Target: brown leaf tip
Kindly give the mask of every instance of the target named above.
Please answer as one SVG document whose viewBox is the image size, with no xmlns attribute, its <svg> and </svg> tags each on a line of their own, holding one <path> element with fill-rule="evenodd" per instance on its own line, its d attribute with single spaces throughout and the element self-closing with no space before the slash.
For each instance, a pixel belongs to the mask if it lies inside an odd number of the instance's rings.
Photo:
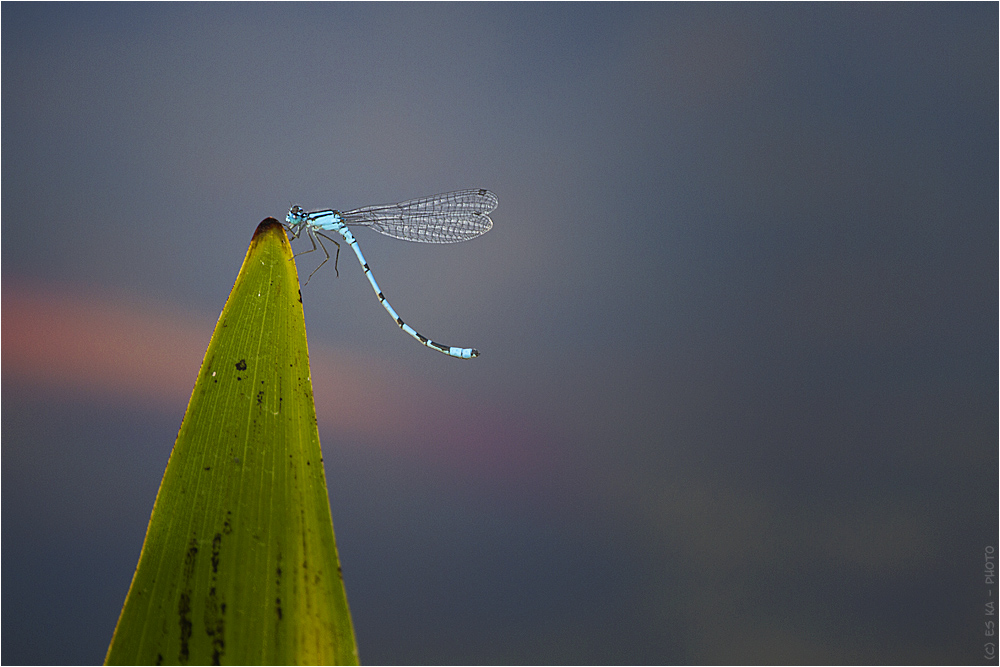
<svg viewBox="0 0 1000 667">
<path fill-rule="evenodd" d="M 253 236 L 253 240 L 256 240 L 258 236 L 271 232 L 277 232 L 280 228 L 283 232 L 284 227 L 278 220 L 272 217 L 268 217 L 261 222 L 256 229 Z"/>
</svg>

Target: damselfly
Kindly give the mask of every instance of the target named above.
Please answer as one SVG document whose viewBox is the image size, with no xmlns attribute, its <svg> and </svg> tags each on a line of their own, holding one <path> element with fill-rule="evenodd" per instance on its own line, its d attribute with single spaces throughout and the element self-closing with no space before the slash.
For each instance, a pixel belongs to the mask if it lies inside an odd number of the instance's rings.
<svg viewBox="0 0 1000 667">
<path fill-rule="evenodd" d="M 469 189 L 391 204 L 365 207 L 343 212 L 332 209 L 307 212 L 298 206 L 292 206 L 286 218 L 286 227 L 294 240 L 305 233 L 312 243 L 312 248 L 299 255 L 321 248 L 326 257 L 310 275 L 306 283 L 329 258 L 329 254 L 322 242 L 324 238 L 337 244 L 335 268 L 339 254 L 339 243 L 321 232 L 334 230 L 352 247 L 373 289 L 382 305 L 400 328 L 426 346 L 454 357 L 471 358 L 480 355 L 476 349 L 451 347 L 434 342 L 419 333 L 403 321 L 388 302 L 375 280 L 369 267 L 349 226 L 365 226 L 398 239 L 429 243 L 450 243 L 468 240 L 487 232 L 493 225 L 489 215 L 498 205 L 497 195 L 485 189 Z"/>
</svg>

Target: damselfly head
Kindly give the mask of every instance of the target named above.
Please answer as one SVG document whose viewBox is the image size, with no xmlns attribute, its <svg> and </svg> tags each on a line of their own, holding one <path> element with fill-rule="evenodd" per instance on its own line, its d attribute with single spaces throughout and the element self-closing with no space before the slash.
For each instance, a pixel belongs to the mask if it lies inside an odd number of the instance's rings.
<svg viewBox="0 0 1000 667">
<path fill-rule="evenodd" d="M 291 226 L 298 226 L 307 221 L 307 213 L 299 206 L 295 204 L 290 210 L 286 218 L 286 222 Z"/>
</svg>

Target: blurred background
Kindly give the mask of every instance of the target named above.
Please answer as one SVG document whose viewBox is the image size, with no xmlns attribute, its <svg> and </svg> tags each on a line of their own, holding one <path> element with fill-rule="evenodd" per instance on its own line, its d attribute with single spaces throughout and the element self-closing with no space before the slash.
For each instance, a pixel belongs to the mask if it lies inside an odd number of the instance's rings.
<svg viewBox="0 0 1000 667">
<path fill-rule="evenodd" d="M 362 660 L 367 663 L 977 663 L 984 653 L 985 554 L 998 540 L 998 8 L 996 4 L 789 5 L 643 4 L 2 4 L 2 663 L 101 663 L 138 558 L 153 501 L 205 349 L 258 222 L 290 207 L 351 209 L 464 188 L 490 188 L 500 196 L 493 231 L 468 243 L 439 246 L 401 242 L 364 229 L 355 233 L 384 292 L 403 318 L 437 342 L 480 349 L 482 357 L 462 362 L 424 348 L 393 326 L 349 252 L 303 288 L 318 416 L 335 527 Z M 303 278 L 320 260 L 308 254 L 297 260 Z"/>
</svg>

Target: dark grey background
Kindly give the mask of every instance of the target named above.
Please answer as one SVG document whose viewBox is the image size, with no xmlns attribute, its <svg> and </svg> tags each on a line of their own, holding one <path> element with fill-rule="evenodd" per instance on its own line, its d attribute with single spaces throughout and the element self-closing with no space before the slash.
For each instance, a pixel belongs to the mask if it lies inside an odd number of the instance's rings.
<svg viewBox="0 0 1000 667">
<path fill-rule="evenodd" d="M 34 383 L 24 350 L 10 342 L 24 304 L 69 297 L 85 313 L 111 301 L 152 322 L 184 320 L 203 351 L 258 221 L 298 203 L 308 208 L 352 208 L 469 187 L 490 187 L 500 196 L 492 232 L 467 244 L 433 247 L 357 232 L 376 277 L 402 317 L 436 341 L 481 349 L 483 357 L 465 363 L 425 350 L 392 326 L 349 253 L 303 289 L 318 402 L 332 510 L 362 658 L 367 663 L 977 663 L 983 660 L 984 548 L 997 545 L 998 5 L 326 4 L 2 4 L 3 544 L 3 663 L 96 663 L 102 660 L 130 580 L 160 477 L 186 405 L 184 392 L 138 394 L 111 380 L 85 391 L 89 373 L 66 368 Z M 350 360 L 351 376 L 323 371 L 322 360 Z M 72 333 L 55 312 L 52 334 Z"/>
</svg>

